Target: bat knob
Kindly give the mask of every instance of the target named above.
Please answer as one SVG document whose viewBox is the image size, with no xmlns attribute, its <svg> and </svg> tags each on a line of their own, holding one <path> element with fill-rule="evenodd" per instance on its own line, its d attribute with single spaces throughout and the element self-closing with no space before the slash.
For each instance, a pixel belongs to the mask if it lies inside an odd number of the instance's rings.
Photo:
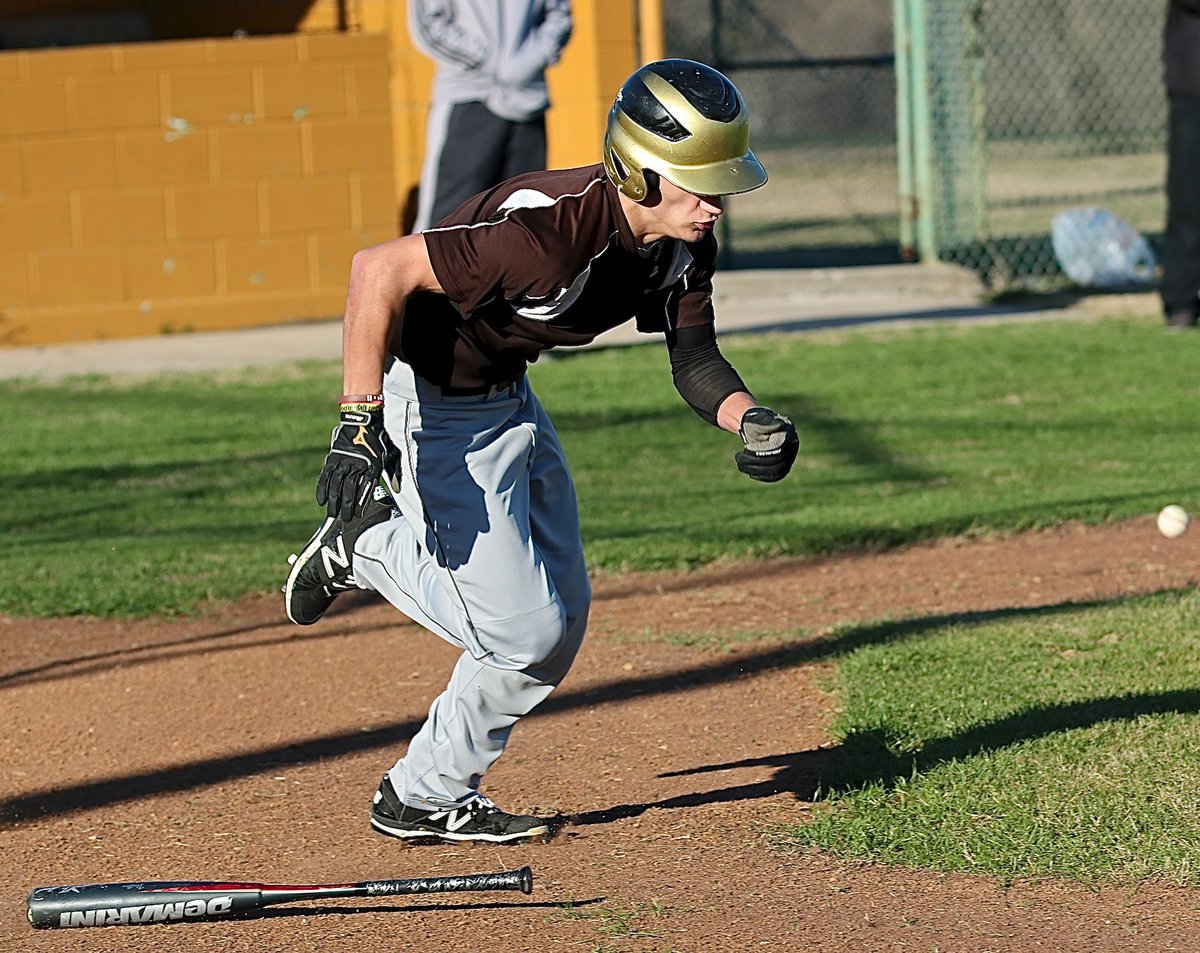
<svg viewBox="0 0 1200 953">
<path fill-rule="evenodd" d="M 518 871 L 519 885 L 521 892 L 527 895 L 532 893 L 533 885 L 533 876 L 530 866 L 526 865 Z"/>
</svg>

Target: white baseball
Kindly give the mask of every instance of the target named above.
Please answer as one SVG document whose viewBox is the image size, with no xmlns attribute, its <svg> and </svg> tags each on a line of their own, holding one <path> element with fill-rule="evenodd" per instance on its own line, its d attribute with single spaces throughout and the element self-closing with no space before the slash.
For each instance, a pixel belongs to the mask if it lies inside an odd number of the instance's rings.
<svg viewBox="0 0 1200 953">
<path fill-rule="evenodd" d="M 1189 513 L 1181 506 L 1177 504 L 1172 504 L 1162 508 L 1157 517 L 1157 527 L 1164 537 L 1173 539 L 1182 536 L 1188 528 L 1190 521 Z"/>
</svg>

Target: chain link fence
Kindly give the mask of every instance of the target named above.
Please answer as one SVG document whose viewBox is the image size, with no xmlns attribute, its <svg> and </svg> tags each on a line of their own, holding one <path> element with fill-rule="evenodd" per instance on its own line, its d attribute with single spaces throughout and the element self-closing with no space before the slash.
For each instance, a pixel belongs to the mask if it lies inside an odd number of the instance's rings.
<svg viewBox="0 0 1200 953">
<path fill-rule="evenodd" d="M 722 241 L 728 264 L 738 267 L 840 265 L 937 258 L 973 268 L 995 289 L 1054 286 L 1065 281 L 1050 238 L 1054 217 L 1064 210 L 1090 205 L 1113 213 L 1159 245 L 1165 212 L 1165 108 L 1160 53 L 1165 0 L 892 0 L 891 6 L 876 0 L 664 0 L 666 54 L 705 60 L 732 78 L 750 103 L 755 148 L 772 178 L 766 189 L 731 198 Z"/>
<path fill-rule="evenodd" d="M 1051 242 L 1053 216 L 1071 207 L 1105 208 L 1157 242 L 1164 218 L 1165 106 L 1160 58 L 1164 3 L 1158 0 L 895 0 L 901 124 L 902 243 L 916 242 L 922 258 L 939 258 L 975 268 L 993 288 L 1055 284 L 1063 279 Z"/>
<path fill-rule="evenodd" d="M 701 60 L 724 72 L 740 88 L 750 108 L 754 149 L 771 176 L 766 188 L 730 199 L 721 242 L 726 266 L 743 267 L 842 265 L 898 260 L 899 217 L 896 164 L 896 94 L 890 10 L 878 0 L 664 0 L 664 41 L 667 55 Z"/>
</svg>

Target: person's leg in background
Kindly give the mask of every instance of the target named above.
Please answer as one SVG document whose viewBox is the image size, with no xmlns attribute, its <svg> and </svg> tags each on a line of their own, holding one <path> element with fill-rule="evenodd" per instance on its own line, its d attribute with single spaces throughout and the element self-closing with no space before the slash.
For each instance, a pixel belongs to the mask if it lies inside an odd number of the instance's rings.
<svg viewBox="0 0 1200 953">
<path fill-rule="evenodd" d="M 1200 97 L 1172 93 L 1169 97 L 1167 202 L 1167 223 L 1164 237 L 1163 270 L 1160 292 L 1168 326 L 1176 328 L 1195 327 L 1200 309 Z"/>
<path fill-rule="evenodd" d="M 419 190 L 418 209 L 413 231 L 422 231 L 434 225 L 468 199 L 504 180 L 505 158 L 510 124 L 491 113 L 480 101 L 449 105 L 435 104 L 431 107 L 427 124 L 426 147 Z"/>
</svg>

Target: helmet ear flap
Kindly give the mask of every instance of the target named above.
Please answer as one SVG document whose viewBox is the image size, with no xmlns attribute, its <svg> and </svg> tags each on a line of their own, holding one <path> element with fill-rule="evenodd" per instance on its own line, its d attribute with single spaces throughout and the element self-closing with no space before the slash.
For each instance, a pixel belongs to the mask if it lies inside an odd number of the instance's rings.
<svg viewBox="0 0 1200 953">
<path fill-rule="evenodd" d="M 649 169 L 643 169 L 642 174 L 645 185 L 645 190 L 644 197 L 648 198 L 654 193 L 658 192 L 660 178 L 659 174 L 653 170 Z"/>
<path fill-rule="evenodd" d="M 605 151 L 605 165 L 610 177 L 621 193 L 636 201 L 644 200 L 652 189 L 657 188 L 658 180 L 657 174 L 649 170 L 638 170 L 627 166 L 614 148 L 610 147 Z M 649 181 L 653 176 L 653 184 Z"/>
</svg>

